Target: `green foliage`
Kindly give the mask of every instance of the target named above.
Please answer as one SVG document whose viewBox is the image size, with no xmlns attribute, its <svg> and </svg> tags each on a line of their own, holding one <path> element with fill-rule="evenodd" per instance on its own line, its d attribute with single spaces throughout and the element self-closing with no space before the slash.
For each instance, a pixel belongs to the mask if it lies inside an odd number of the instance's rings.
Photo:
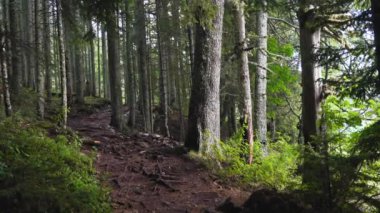
<svg viewBox="0 0 380 213">
<path fill-rule="evenodd" d="M 308 170 L 303 172 L 309 172 L 308 177 L 316 177 L 309 181 L 306 191 L 314 197 L 325 197 L 329 194 L 331 202 L 333 206 L 337 211 L 344 212 L 377 212 L 380 206 L 380 202 L 376 198 L 380 189 L 380 153 L 380 121 L 372 123 L 374 119 L 378 119 L 379 114 L 379 101 L 371 100 L 367 103 L 346 98 L 340 99 L 334 96 L 330 96 L 323 106 L 323 110 L 326 114 L 328 131 L 326 137 L 326 141 L 329 145 L 327 156 L 321 152 L 306 152 L 305 159 L 312 159 L 312 163 L 308 165 Z M 328 193 L 321 188 L 327 184 L 330 186 L 330 192 Z M 318 144 L 323 144 L 322 138 L 315 138 Z"/>
<path fill-rule="evenodd" d="M 36 103 L 38 102 L 38 94 L 34 91 L 30 89 L 26 88 L 20 88 L 19 94 L 16 96 L 11 98 L 15 99 L 13 101 L 14 112 L 24 117 L 32 118 L 36 118 L 37 116 L 36 111 L 37 113 L 37 107 Z"/>
<path fill-rule="evenodd" d="M 0 203 L 3 209 L 7 209 L 10 212 L 110 212 L 110 207 L 108 201 L 109 197 L 107 191 L 101 187 L 96 179 L 91 159 L 80 152 L 79 147 L 68 145 L 68 139 L 64 136 L 59 136 L 54 139 L 48 138 L 42 129 L 37 127 L 38 125 L 29 123 L 20 119 L 14 118 L 0 122 Z"/>
<path fill-rule="evenodd" d="M 208 159 L 206 156 L 201 158 L 209 168 L 215 171 L 219 175 L 227 180 L 231 180 L 242 185 L 247 186 L 262 185 L 280 190 L 286 190 L 298 188 L 301 182 L 300 177 L 296 175 L 296 171 L 299 160 L 299 146 L 290 144 L 283 139 L 281 139 L 276 142 L 269 145 L 268 150 L 269 154 L 264 157 L 261 151 L 262 150 L 258 142 L 255 143 L 254 150 L 254 161 L 252 165 L 247 164 L 247 155 L 249 149 L 247 144 L 242 142 L 243 131 L 241 129 L 237 134 L 225 142 L 220 142 L 219 153 L 215 159 Z"/>
</svg>

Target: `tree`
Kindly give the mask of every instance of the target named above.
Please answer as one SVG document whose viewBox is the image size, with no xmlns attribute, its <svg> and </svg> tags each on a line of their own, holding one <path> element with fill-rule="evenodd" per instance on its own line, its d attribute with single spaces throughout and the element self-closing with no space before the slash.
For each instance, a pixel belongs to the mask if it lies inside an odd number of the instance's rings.
<svg viewBox="0 0 380 213">
<path fill-rule="evenodd" d="M 19 12 L 18 9 L 19 7 L 18 0 L 9 0 L 9 22 L 10 34 L 12 35 L 10 38 L 11 42 L 12 62 L 12 71 L 10 87 L 11 85 L 11 92 L 15 95 L 12 97 L 16 97 L 19 93 L 20 88 L 21 84 L 21 58 L 20 35 L 19 20 L 18 16 Z"/>
<path fill-rule="evenodd" d="M 0 64 L 2 84 L 3 95 L 5 111 L 5 115 L 8 117 L 12 115 L 13 112 L 12 107 L 10 96 L 10 92 L 8 78 L 8 65 L 6 59 L 7 50 L 6 52 L 7 44 L 7 42 L 6 29 L 3 23 L 0 26 Z M 4 21 L 5 17 L 3 15 L 2 17 L 2 21 Z"/>
<path fill-rule="evenodd" d="M 236 17 L 238 30 L 239 60 L 240 75 L 242 81 L 244 98 L 243 107 L 243 117 L 244 123 L 246 130 L 245 132 L 249 146 L 249 157 L 248 162 L 252 164 L 253 158 L 253 139 L 254 133 L 253 131 L 252 110 L 251 89 L 249 67 L 248 62 L 248 52 L 245 50 L 247 49 L 245 21 L 244 9 L 244 5 L 243 1 L 237 1 L 236 4 Z"/>
<path fill-rule="evenodd" d="M 75 65 L 76 83 L 76 87 L 75 85 L 76 91 L 76 103 L 80 104 L 84 104 L 84 92 L 85 80 L 84 71 L 85 73 L 84 65 L 84 61 L 82 57 L 82 50 L 81 46 L 77 41 L 74 46 L 75 56 Z M 75 21 L 77 22 L 80 27 L 81 25 L 81 18 L 79 8 L 74 7 L 74 11 Z"/>
<path fill-rule="evenodd" d="M 44 43 L 43 41 L 44 47 L 44 62 L 45 68 L 44 66 L 45 74 L 45 88 L 47 95 L 47 102 L 51 102 L 52 94 L 52 84 L 51 57 L 51 51 L 50 30 L 50 9 L 49 11 L 50 5 L 50 1 L 48 0 L 44 0 L 43 3 L 43 32 Z"/>
<path fill-rule="evenodd" d="M 302 125 L 304 141 L 307 144 L 311 144 L 313 136 L 317 136 L 318 132 L 317 119 L 318 121 L 318 112 L 320 109 L 320 89 L 318 81 L 321 75 L 321 71 L 317 64 L 316 57 L 316 52 L 320 45 L 320 34 L 321 30 L 316 20 L 316 10 L 304 1 L 302 1 L 298 12 L 298 16 L 300 31 L 300 49 L 302 73 Z M 314 148 L 318 145 L 312 144 Z"/>
<path fill-rule="evenodd" d="M 67 100 L 67 87 L 66 62 L 65 49 L 64 34 L 62 18 L 62 7 L 61 0 L 57 0 L 55 1 L 57 10 L 56 14 L 57 24 L 58 44 L 59 58 L 59 67 L 61 75 L 61 94 L 62 124 L 61 124 L 63 128 L 66 128 L 67 120 L 67 113 L 68 109 Z"/>
<path fill-rule="evenodd" d="M 142 99 L 143 112 L 144 120 L 145 131 L 152 132 L 152 122 L 151 118 L 152 118 L 151 114 L 150 101 L 149 80 L 148 71 L 146 43 L 145 14 L 144 1 L 137 0 L 135 1 L 136 7 L 136 31 L 137 35 L 136 37 L 137 45 L 138 63 L 140 76 Z"/>
<path fill-rule="evenodd" d="M 258 5 L 259 9 L 257 15 L 257 19 L 256 32 L 258 37 L 257 40 L 257 47 L 256 60 L 257 66 L 256 70 L 255 97 L 255 126 L 257 139 L 261 142 L 263 149 L 264 153 L 266 153 L 267 145 L 267 49 L 268 29 L 267 31 L 268 23 L 267 4 L 267 0 L 261 0 Z"/>
<path fill-rule="evenodd" d="M 37 109 L 37 113 L 39 117 L 43 119 L 44 118 L 45 104 L 45 91 L 44 74 L 43 70 L 40 65 L 41 61 L 40 61 L 42 49 L 41 32 L 41 16 L 40 12 L 42 9 L 40 0 L 35 0 L 35 5 L 34 9 L 35 9 L 34 13 L 35 17 L 35 40 L 34 44 L 35 56 L 35 66 L 37 85 L 38 100 Z"/>
<path fill-rule="evenodd" d="M 125 85 L 126 102 L 130 110 L 130 114 L 129 118 L 128 125 L 133 128 L 134 127 L 136 111 L 135 89 L 134 84 L 134 71 L 132 68 L 132 61 L 134 60 L 132 55 L 133 51 L 131 35 L 131 26 L 132 18 L 130 12 L 130 5 L 129 0 L 125 0 L 124 5 L 125 3 L 125 41 L 126 39 L 125 46 L 125 61 L 126 59 L 125 66 L 125 81 L 127 85 Z"/>
<path fill-rule="evenodd" d="M 168 22 L 169 22 L 167 11 L 168 7 L 167 6 L 167 0 L 156 0 L 157 29 L 158 43 L 159 51 L 160 73 L 160 114 L 162 118 L 163 116 L 164 122 L 164 130 L 163 132 L 166 136 L 170 136 L 168 124 L 168 87 L 167 89 L 168 84 L 167 82 L 170 63 L 169 58 L 169 45 L 170 43 Z"/>
<path fill-rule="evenodd" d="M 121 82 L 120 69 L 119 61 L 120 63 L 118 44 L 119 40 L 118 29 L 116 14 L 116 9 L 111 6 L 108 15 L 106 19 L 107 41 L 108 46 L 109 78 L 111 101 L 112 114 L 111 115 L 111 125 L 118 129 L 118 130 L 122 130 L 121 105 L 122 101 L 121 100 Z"/>
<path fill-rule="evenodd" d="M 220 99 L 219 95 L 220 85 L 221 61 L 221 51 L 224 9 L 224 0 L 213 0 L 209 2 L 198 3 L 195 8 L 195 44 L 194 67 L 192 73 L 192 84 L 189 110 L 188 131 L 185 146 L 191 149 L 199 151 L 203 153 L 212 153 L 213 146 L 217 145 L 220 135 Z M 213 17 L 206 17 L 212 11 Z"/>
</svg>

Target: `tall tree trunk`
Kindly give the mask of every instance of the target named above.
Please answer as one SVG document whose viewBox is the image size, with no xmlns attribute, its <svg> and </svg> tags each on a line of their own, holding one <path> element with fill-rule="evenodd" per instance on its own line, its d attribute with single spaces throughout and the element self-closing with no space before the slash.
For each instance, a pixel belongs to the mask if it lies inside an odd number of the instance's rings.
<svg viewBox="0 0 380 213">
<path fill-rule="evenodd" d="M 118 129 L 118 130 L 122 130 L 121 105 L 122 101 L 121 92 L 121 76 L 120 69 L 119 61 L 120 63 L 119 54 L 119 50 L 118 46 L 119 40 L 118 27 L 117 23 L 118 19 L 116 18 L 115 11 L 110 11 L 107 18 L 106 27 L 108 37 L 107 38 L 108 47 L 109 69 L 109 81 L 111 97 L 111 107 L 112 111 L 111 116 L 111 125 Z"/>
<path fill-rule="evenodd" d="M 257 62 L 255 92 L 255 121 L 256 137 L 261 143 L 264 154 L 268 153 L 267 152 L 267 39 L 268 35 L 267 28 L 268 23 L 267 4 L 266 0 L 261 0 L 259 6 L 259 10 L 257 14 L 257 24 L 256 29 L 258 37 L 258 41 L 257 44 L 258 48 L 257 53 Z"/>
<path fill-rule="evenodd" d="M 173 25 L 173 30 L 172 28 L 175 45 L 175 52 L 174 56 L 175 60 L 175 66 L 173 71 L 175 72 L 175 82 L 176 82 L 178 105 L 180 117 L 180 141 L 185 141 L 186 134 L 185 127 L 185 122 L 183 108 L 184 110 L 184 99 L 186 98 L 184 88 L 185 81 L 187 76 L 184 70 L 184 64 L 182 58 L 182 45 L 181 36 L 180 13 L 179 15 L 180 7 L 180 1 L 174 1 L 172 5 Z"/>
<path fill-rule="evenodd" d="M 84 104 L 84 94 L 85 78 L 84 74 L 85 70 L 83 69 L 84 63 L 85 65 L 82 55 L 82 50 L 81 45 L 77 44 L 75 44 L 75 64 L 76 84 L 76 103 L 80 104 Z M 76 22 L 80 23 L 81 22 L 80 18 L 79 9 L 75 7 L 75 18 Z"/>
<path fill-rule="evenodd" d="M 91 75 L 90 84 L 91 90 L 90 95 L 94 97 L 96 96 L 96 73 L 95 56 L 95 48 L 94 39 L 91 39 L 90 44 L 90 56 L 89 60 L 91 71 L 90 69 Z M 90 19 L 89 24 L 89 29 L 90 31 L 94 31 L 93 27 L 92 26 L 92 22 Z"/>
<path fill-rule="evenodd" d="M 159 50 L 160 74 L 160 116 L 163 117 L 164 123 L 164 128 L 163 133 L 169 137 L 170 135 L 168 124 L 168 88 L 167 77 L 169 69 L 169 57 L 168 48 L 170 40 L 169 40 L 167 23 L 169 22 L 168 17 L 165 13 L 169 12 L 165 8 L 167 9 L 167 0 L 156 0 L 157 29 L 158 44 Z"/>
<path fill-rule="evenodd" d="M 73 53 L 72 37 L 72 21 L 69 19 L 73 17 L 72 0 L 66 0 L 61 2 L 61 6 L 63 10 L 64 10 L 66 15 L 62 17 L 63 27 L 62 25 L 62 30 L 64 30 L 62 33 L 64 39 L 65 53 L 65 68 L 66 74 L 65 72 L 66 77 L 65 82 L 66 80 L 67 99 L 67 102 L 70 107 L 74 102 L 73 93 L 74 95 L 74 68 L 75 62 L 72 57 Z"/>
<path fill-rule="evenodd" d="M 106 32 L 104 28 L 102 28 L 102 53 L 103 71 L 103 77 L 104 97 L 107 99 L 109 99 L 109 95 L 108 72 L 108 65 L 107 50 L 107 36 Z"/>
<path fill-rule="evenodd" d="M 12 115 L 12 106 L 10 96 L 10 92 L 8 78 L 8 66 L 6 58 L 6 53 L 7 55 L 6 48 L 7 40 L 5 35 L 6 35 L 5 31 L 6 31 L 5 27 L 2 23 L 1 27 L 0 38 L 1 43 L 0 44 L 0 65 L 2 81 L 3 99 L 4 99 L 5 115 L 8 117 Z M 5 17 L 4 15 L 1 20 L 4 21 Z"/>
<path fill-rule="evenodd" d="M 12 66 L 11 85 L 10 83 L 11 89 L 12 94 L 13 92 L 13 97 L 17 96 L 19 93 L 20 88 L 21 84 L 21 63 L 22 61 L 21 56 L 20 33 L 18 14 L 19 14 L 19 1 L 17 0 L 9 0 L 9 20 L 10 34 L 12 35 L 10 39 L 11 41 L 12 62 Z"/>
<path fill-rule="evenodd" d="M 29 45 L 32 45 L 33 41 L 33 22 L 30 20 L 33 20 L 32 15 L 32 2 L 28 0 L 25 0 L 25 19 L 27 19 L 27 26 L 25 30 L 26 36 L 26 40 Z M 25 66 L 28 68 L 27 75 L 27 85 L 30 89 L 35 87 L 35 83 L 34 79 L 35 75 L 34 76 L 35 70 L 34 63 L 35 59 L 33 50 L 27 49 L 26 52 L 27 56 L 26 61 L 27 65 Z"/>
<path fill-rule="evenodd" d="M 98 97 L 101 97 L 101 79 L 101 49 L 100 44 L 101 46 L 101 41 L 99 37 L 100 29 L 100 23 L 98 23 L 97 26 L 97 30 L 96 35 L 98 36 L 97 39 L 97 69 L 98 82 L 98 94 L 97 92 Z"/>
<path fill-rule="evenodd" d="M 320 28 L 312 27 L 315 22 L 315 11 L 311 9 L 305 12 L 305 8 L 301 8 L 298 15 L 300 26 L 300 52 L 301 56 L 302 78 L 302 125 L 304 140 L 306 144 L 311 144 L 313 148 L 317 148 L 317 144 L 312 141 L 312 136 L 317 136 L 318 132 L 317 119 L 318 121 L 318 112 L 320 109 L 320 88 L 318 80 L 321 76 L 320 72 L 321 72 L 315 60 L 315 54 L 320 44 Z"/>
<path fill-rule="evenodd" d="M 132 54 L 133 49 L 133 45 L 131 41 L 131 37 L 130 33 L 131 29 L 131 24 L 132 22 L 130 12 L 130 4 L 128 0 L 125 0 L 125 23 L 126 27 L 125 36 L 126 53 L 125 55 L 126 59 L 125 80 L 126 84 L 125 88 L 126 98 L 126 102 L 130 111 L 128 125 L 133 128 L 134 127 L 135 113 L 136 115 L 135 105 L 136 105 L 135 101 L 135 97 L 134 78 L 134 72 L 132 68 L 132 61 L 134 60 Z"/>
<path fill-rule="evenodd" d="M 253 158 L 253 131 L 252 110 L 251 89 L 249 69 L 248 58 L 248 53 L 245 49 L 247 48 L 246 37 L 245 19 L 244 10 L 244 5 L 243 1 L 236 2 L 236 16 L 238 31 L 238 43 L 240 47 L 239 56 L 240 59 L 239 64 L 241 78 L 242 82 L 244 99 L 243 106 L 244 110 L 243 111 L 243 119 L 246 130 L 247 141 L 249 145 L 249 156 L 248 163 L 252 164 Z"/>
<path fill-rule="evenodd" d="M 64 34 L 62 19 L 62 9 L 61 0 L 56 0 L 57 16 L 57 22 L 58 26 L 57 30 L 58 38 L 59 53 L 60 57 L 59 64 L 61 76 L 61 89 L 62 115 L 62 124 L 61 124 L 63 128 L 66 128 L 67 120 L 67 112 L 68 108 L 67 103 L 67 98 L 66 69 L 66 65 L 65 46 L 64 37 L 63 32 Z"/>
<path fill-rule="evenodd" d="M 50 31 L 50 26 L 49 22 L 50 16 L 50 7 L 49 5 L 50 1 L 48 0 L 44 0 L 43 3 L 43 9 L 44 13 L 43 15 L 44 35 L 44 43 L 43 41 L 44 47 L 44 55 L 45 75 L 45 85 L 47 96 L 47 103 L 51 102 L 52 94 L 52 83 L 51 68 L 50 63 L 51 65 L 51 55 L 50 57 L 51 52 Z"/>
<path fill-rule="evenodd" d="M 187 25 L 187 30 L 188 44 L 188 48 L 190 60 L 190 64 L 191 72 L 194 68 L 194 60 L 195 48 L 193 40 L 193 30 L 191 25 L 189 25 L 188 27 Z M 190 5 L 192 0 L 186 0 L 186 3 L 189 7 Z"/>
<path fill-rule="evenodd" d="M 144 120 L 145 131 L 152 132 L 151 110 L 149 106 L 149 102 L 150 93 L 149 89 L 148 70 L 146 47 L 146 41 L 145 16 L 144 1 L 136 0 L 136 7 L 137 41 L 137 45 L 138 63 L 141 80 L 140 79 L 141 85 L 142 100 Z"/>
<path fill-rule="evenodd" d="M 185 143 L 186 147 L 194 150 L 198 150 L 202 153 L 212 154 L 214 146 L 217 146 L 220 136 L 220 84 L 221 62 L 222 35 L 224 8 L 224 0 L 212 0 L 212 6 L 215 6 L 216 11 L 215 15 L 210 24 L 212 26 L 203 26 L 199 21 L 206 19 L 204 12 L 205 8 L 197 8 L 196 15 L 197 22 L 195 29 L 195 48 L 194 69 L 192 73 L 192 84 L 189 111 L 188 129 L 187 138 Z"/>
<path fill-rule="evenodd" d="M 300 30 L 300 49 L 302 73 L 302 130 L 305 144 L 310 146 L 314 151 L 320 153 L 322 144 L 318 142 L 320 140 L 314 140 L 313 137 L 317 137 L 319 133 L 318 123 L 321 99 L 321 92 L 320 81 L 321 71 L 317 63 L 315 55 L 320 45 L 320 28 L 317 24 L 315 9 L 309 9 L 311 7 L 303 2 L 299 10 L 298 15 Z M 325 183 L 327 178 L 323 164 L 320 158 L 310 153 L 309 149 L 305 149 L 304 153 L 303 168 L 303 183 L 317 191 L 326 191 Z M 318 193 L 315 199 L 320 203 L 317 210 L 320 212 L 328 212 L 327 206 L 328 202 L 324 193 Z"/>
<path fill-rule="evenodd" d="M 45 91 L 44 72 L 40 65 L 41 64 L 40 57 L 42 44 L 41 37 L 42 39 L 41 32 L 41 16 L 40 12 L 42 8 L 41 5 L 41 1 L 39 0 L 35 0 L 35 14 L 34 12 L 35 18 L 35 54 L 36 58 L 35 62 L 37 85 L 38 100 L 38 104 L 37 108 L 38 116 L 43 119 L 44 118 L 45 104 Z"/>
<path fill-rule="evenodd" d="M 376 68 L 378 72 L 377 86 L 377 90 L 380 91 L 380 1 L 376 0 L 371 0 L 372 19 L 374 32 L 375 43 L 376 51 L 375 58 L 376 64 Z"/>
</svg>

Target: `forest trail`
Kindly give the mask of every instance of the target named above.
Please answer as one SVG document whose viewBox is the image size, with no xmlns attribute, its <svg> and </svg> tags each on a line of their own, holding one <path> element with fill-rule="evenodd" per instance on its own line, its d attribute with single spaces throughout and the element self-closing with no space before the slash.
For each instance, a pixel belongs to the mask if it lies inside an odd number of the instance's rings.
<svg viewBox="0 0 380 213">
<path fill-rule="evenodd" d="M 86 145 L 83 152 L 87 152 L 96 146 L 97 154 L 95 166 L 100 178 L 112 188 L 112 206 L 115 212 L 215 212 L 216 207 L 229 197 L 237 204 L 241 204 L 249 197 L 249 193 L 224 185 L 204 167 L 186 156 L 179 142 L 156 135 L 145 134 L 141 133 L 129 136 L 123 135 L 109 126 L 111 109 L 105 109 L 90 115 L 78 115 L 69 119 L 69 126 L 76 131 L 89 142 L 95 142 L 94 146 Z"/>
</svg>

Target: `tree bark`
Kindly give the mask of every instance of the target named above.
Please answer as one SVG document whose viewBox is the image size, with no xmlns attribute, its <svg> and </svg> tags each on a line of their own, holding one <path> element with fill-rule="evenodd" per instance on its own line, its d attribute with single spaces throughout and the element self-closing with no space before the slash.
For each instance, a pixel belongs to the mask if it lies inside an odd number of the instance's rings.
<svg viewBox="0 0 380 213">
<path fill-rule="evenodd" d="M 314 27 L 315 23 L 315 10 L 305 10 L 305 8 L 301 8 L 298 15 L 300 26 L 300 52 L 301 56 L 302 78 L 302 125 L 304 140 L 305 144 L 310 144 L 313 148 L 317 149 L 317 145 L 312 140 L 313 136 L 318 136 L 318 130 L 317 121 L 318 119 L 318 112 L 320 109 L 320 84 L 318 81 L 321 75 L 320 70 L 315 59 L 315 54 L 320 44 L 320 28 Z"/>
<path fill-rule="evenodd" d="M 120 64 L 118 44 L 119 42 L 118 27 L 117 23 L 118 19 L 116 18 L 115 11 L 109 11 L 108 17 L 106 23 L 108 49 L 109 67 L 109 80 L 111 100 L 111 125 L 119 130 L 122 130 L 121 104 L 122 103 L 121 90 L 121 81 Z"/>
<path fill-rule="evenodd" d="M 174 1 L 172 5 L 173 25 L 172 29 L 175 45 L 174 44 L 175 52 L 174 50 L 175 67 L 174 67 L 176 87 L 177 89 L 177 96 L 180 120 L 180 141 L 185 141 L 186 133 L 185 127 L 184 110 L 184 99 L 186 99 L 186 95 L 185 91 L 184 86 L 186 79 L 186 73 L 184 68 L 184 64 L 182 58 L 182 48 L 181 33 L 182 31 L 180 22 L 181 22 L 179 11 L 180 11 L 180 1 Z"/>
<path fill-rule="evenodd" d="M 101 97 L 101 66 L 101 51 L 100 42 L 101 44 L 99 37 L 100 27 L 100 23 L 98 23 L 97 26 L 97 37 L 98 35 L 97 42 L 97 69 L 98 67 L 97 71 L 98 81 L 97 80 L 98 86 L 98 91 L 97 93 L 98 97 Z"/>
<path fill-rule="evenodd" d="M 109 95 L 108 72 L 108 65 L 107 50 L 107 36 L 106 32 L 104 28 L 102 28 L 102 53 L 103 71 L 103 84 L 104 90 L 103 88 L 104 94 L 104 98 L 109 99 Z"/>
<path fill-rule="evenodd" d="M 50 16 L 49 17 L 50 11 L 49 0 L 44 0 L 43 5 L 43 9 L 44 13 L 43 15 L 44 35 L 44 50 L 45 80 L 45 87 L 47 95 L 47 103 L 51 102 L 52 94 L 52 86 L 51 65 L 50 67 L 51 61 L 51 55 L 50 57 L 51 52 L 50 31 L 50 26 L 49 22 Z"/>
<path fill-rule="evenodd" d="M 4 100 L 5 114 L 8 118 L 9 117 L 13 114 L 12 106 L 11 102 L 9 85 L 8 78 L 8 66 L 6 58 L 6 53 L 7 55 L 6 49 L 6 45 L 7 43 L 5 33 L 5 29 L 4 25 L 1 26 L 1 31 L 0 36 L 1 34 L 0 59 L 0 65 L 2 81 L 3 98 Z M 4 15 L 2 18 L 4 19 Z"/>
<path fill-rule="evenodd" d="M 165 0 L 156 0 L 156 5 L 157 27 L 157 32 L 159 52 L 160 72 L 160 115 L 164 120 L 164 128 L 163 133 L 170 138 L 170 134 L 168 124 L 168 88 L 167 77 L 169 69 L 170 62 L 169 61 L 169 52 L 168 54 L 169 42 L 170 42 L 169 37 L 168 29 L 167 25 L 169 21 L 167 14 L 167 5 L 166 7 L 167 1 Z"/>
<path fill-rule="evenodd" d="M 222 34 L 223 28 L 224 0 L 212 0 L 212 4 L 216 9 L 215 17 L 213 17 L 210 26 L 203 26 L 199 21 L 209 19 L 204 13 L 207 8 L 198 8 L 196 12 L 196 18 L 198 21 L 195 28 L 195 48 L 194 69 L 192 73 L 192 84 L 189 110 L 188 131 L 185 146 L 191 149 L 199 151 L 202 153 L 211 154 L 218 144 L 220 136 L 220 84 L 221 62 Z"/>
<path fill-rule="evenodd" d="M 141 88 L 142 98 L 143 111 L 145 131 L 152 132 L 151 110 L 149 106 L 149 98 L 150 96 L 148 74 L 146 46 L 146 37 L 145 20 L 145 16 L 144 1 L 136 0 L 136 7 L 137 41 L 137 45 L 138 63 L 140 75 Z"/>
<path fill-rule="evenodd" d="M 17 0 L 9 0 L 9 19 L 10 35 L 12 58 L 12 66 L 11 85 L 10 83 L 11 89 L 12 94 L 13 92 L 13 97 L 16 97 L 19 93 L 20 88 L 21 84 L 21 61 L 22 63 L 21 55 L 20 36 L 19 21 L 18 16 L 19 12 L 18 7 L 19 9 L 19 5 Z"/>
<path fill-rule="evenodd" d="M 73 93 L 74 95 L 74 69 L 75 61 L 74 61 L 72 56 L 74 51 L 73 52 L 72 37 L 72 24 L 68 17 L 71 17 L 71 19 L 73 15 L 72 10 L 73 12 L 72 5 L 72 0 L 61 1 L 61 6 L 63 11 L 65 11 L 66 16 L 61 16 L 63 24 L 62 29 L 62 33 L 64 41 L 65 53 L 64 51 L 65 57 L 65 70 L 66 80 L 65 78 L 66 83 L 67 97 L 67 102 L 69 106 L 73 104 L 74 102 Z M 62 78 L 61 81 L 62 83 Z"/>
<path fill-rule="evenodd" d="M 84 104 L 84 93 L 85 79 L 84 72 L 85 70 L 83 69 L 84 63 L 82 56 L 82 49 L 79 44 L 75 44 L 75 64 L 76 84 L 76 103 L 79 104 Z M 78 8 L 75 8 L 75 21 L 79 23 L 81 22 Z"/>
<path fill-rule="evenodd" d="M 65 46 L 64 37 L 63 32 L 64 34 L 62 19 L 62 6 L 60 0 L 56 0 L 57 16 L 57 22 L 58 26 L 57 30 L 58 38 L 59 53 L 60 57 L 59 64 L 61 76 L 61 90 L 62 118 L 62 122 L 61 124 L 63 128 L 66 128 L 67 122 L 67 112 L 68 108 L 67 103 L 67 98 L 66 69 L 66 65 Z"/>
<path fill-rule="evenodd" d="M 255 92 L 255 120 L 256 138 L 260 141 L 262 145 L 262 149 L 265 155 L 267 152 L 267 42 L 268 32 L 267 28 L 268 22 L 268 15 L 266 11 L 267 4 L 266 0 L 261 0 L 259 6 L 259 10 L 257 14 L 257 25 L 256 30 L 258 38 L 257 47 L 257 60 Z"/>
<path fill-rule="evenodd" d="M 240 51 L 239 52 L 239 56 L 240 60 L 239 62 L 240 74 L 242 82 L 244 99 L 243 106 L 243 117 L 245 128 L 245 133 L 247 137 L 247 141 L 249 145 L 249 157 L 248 162 L 250 165 L 253 161 L 253 134 L 252 108 L 250 76 L 249 70 L 248 57 L 248 52 L 244 50 L 247 48 L 246 37 L 245 19 L 244 10 L 244 5 L 243 1 L 236 2 L 236 16 L 238 31 L 238 42 Z"/>
<path fill-rule="evenodd" d="M 90 57 L 89 61 L 91 70 L 91 79 L 89 79 L 90 81 L 91 92 L 90 93 L 91 96 L 94 97 L 96 96 L 96 73 L 95 56 L 95 48 L 94 39 L 91 38 L 90 45 L 90 52 L 89 57 Z M 89 24 L 89 29 L 90 31 L 94 31 L 92 26 L 92 22 L 90 19 Z"/>
<path fill-rule="evenodd" d="M 35 0 L 35 13 L 34 11 L 35 19 L 35 41 L 34 45 L 35 55 L 35 67 L 37 83 L 37 87 L 38 101 L 37 110 L 38 116 L 42 119 L 44 118 L 45 104 L 45 91 L 44 74 L 43 70 L 40 65 L 40 60 L 41 56 L 40 55 L 42 51 L 41 50 L 42 43 L 41 38 L 41 16 L 40 12 L 42 8 L 40 0 Z"/>
</svg>

